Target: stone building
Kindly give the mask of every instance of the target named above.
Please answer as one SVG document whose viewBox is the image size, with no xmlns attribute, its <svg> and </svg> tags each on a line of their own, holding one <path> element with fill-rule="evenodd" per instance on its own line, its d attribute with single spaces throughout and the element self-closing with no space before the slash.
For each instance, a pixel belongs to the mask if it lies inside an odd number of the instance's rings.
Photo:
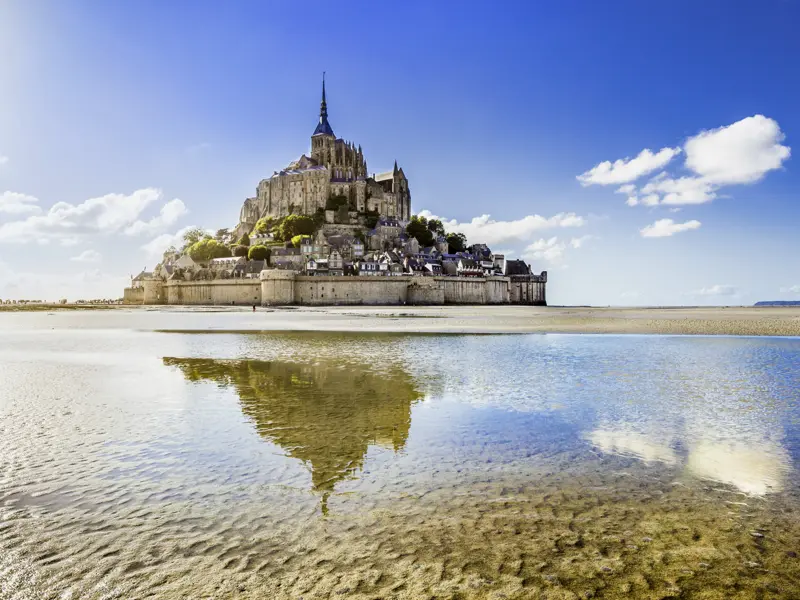
<svg viewBox="0 0 800 600">
<path fill-rule="evenodd" d="M 405 221 L 411 217 L 410 191 L 408 180 L 396 161 L 392 170 L 372 176 L 368 175 L 366 158 L 360 145 L 336 137 L 328 120 L 325 83 L 323 78 L 319 121 L 311 137 L 311 151 L 259 183 L 254 197 L 246 199 L 240 213 L 240 221 L 235 231 L 237 237 L 252 230 L 259 218 L 268 216 L 279 218 L 292 214 L 314 215 L 318 210 L 325 210 L 330 198 L 346 199 L 348 210 L 363 214 L 370 213 Z"/>
</svg>

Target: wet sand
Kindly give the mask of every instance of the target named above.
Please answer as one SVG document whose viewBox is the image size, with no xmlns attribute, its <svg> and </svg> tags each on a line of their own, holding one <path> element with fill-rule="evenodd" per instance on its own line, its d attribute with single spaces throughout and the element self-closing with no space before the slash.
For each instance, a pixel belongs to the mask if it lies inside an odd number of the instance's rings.
<svg viewBox="0 0 800 600">
<path fill-rule="evenodd" d="M 800 339 L 605 336 L 495 336 L 374 334 L 376 327 L 489 327 L 562 310 L 519 307 L 288 309 L 157 308 L 0 315 L 0 600 L 276 599 L 431 600 L 736 599 L 795 599 L 800 588 L 800 474 L 797 470 L 800 374 Z M 259 328 L 309 328 L 306 333 L 256 334 Z M 322 327 L 361 327 L 358 334 L 318 333 Z M 197 334 L 153 332 L 157 329 L 193 329 Z"/>
<path fill-rule="evenodd" d="M 78 315 L 93 312 L 92 327 L 108 328 L 131 312 L 142 314 L 142 329 L 169 331 L 242 331 L 329 331 L 354 332 L 445 333 L 543 333 L 794 336 L 800 336 L 800 307 L 714 307 L 624 308 L 499 306 L 413 306 L 258 307 L 254 314 L 250 307 L 193 306 L 52 305 L 48 307 L 23 307 L 20 312 L 47 312 L 53 315 Z M 0 312 L 8 311 L 4 323 L 12 325 L 8 319 L 14 318 L 16 306 L 0 306 Z M 56 327 L 83 326 L 69 319 L 57 319 Z"/>
<path fill-rule="evenodd" d="M 334 307 L 258 308 L 259 312 L 270 311 L 269 317 L 259 316 L 250 325 L 266 330 L 272 327 L 283 330 L 385 331 L 435 333 L 557 333 L 636 334 L 725 335 L 800 336 L 800 307 L 772 308 L 738 307 L 620 308 L 495 306 L 405 307 Z M 289 312 L 295 313 L 286 320 Z"/>
</svg>

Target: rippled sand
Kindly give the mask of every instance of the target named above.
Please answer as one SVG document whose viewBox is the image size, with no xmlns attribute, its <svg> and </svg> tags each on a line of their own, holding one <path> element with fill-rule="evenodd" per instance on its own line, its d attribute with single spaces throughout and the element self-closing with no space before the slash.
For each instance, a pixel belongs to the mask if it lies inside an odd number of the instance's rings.
<svg viewBox="0 0 800 600">
<path fill-rule="evenodd" d="M 560 470 L 528 481 L 515 477 L 437 487 L 426 494 L 397 494 L 389 500 L 351 507 L 343 514 L 332 501 L 330 517 L 320 518 L 308 504 L 292 505 L 290 495 L 283 515 L 240 511 L 238 506 L 208 506 L 202 501 L 125 507 L 124 495 L 76 513 L 66 509 L 39 517 L 33 504 L 6 516 L 1 538 L 6 551 L 0 563 L 0 597 L 5 598 L 311 598 L 554 598 L 792 598 L 800 587 L 800 528 L 796 514 L 784 502 L 768 503 L 711 487 L 694 487 L 651 476 L 634 467 L 611 478 L 571 471 L 554 464 Z M 25 594 L 8 593 L 22 583 Z"/>
<path fill-rule="evenodd" d="M 224 599 L 441 599 L 616 598 L 793 599 L 800 588 L 800 477 L 793 461 L 800 448 L 800 341 L 787 339 L 596 336 L 481 336 L 320 333 L 224 333 L 228 320 L 249 323 L 272 314 L 101 311 L 85 322 L 80 314 L 38 315 L 37 326 L 6 326 L 0 339 L 0 600 Z M 202 323 L 223 329 L 188 333 L 152 329 L 190 330 Z M 316 318 L 311 310 L 291 317 L 293 323 Z"/>
</svg>

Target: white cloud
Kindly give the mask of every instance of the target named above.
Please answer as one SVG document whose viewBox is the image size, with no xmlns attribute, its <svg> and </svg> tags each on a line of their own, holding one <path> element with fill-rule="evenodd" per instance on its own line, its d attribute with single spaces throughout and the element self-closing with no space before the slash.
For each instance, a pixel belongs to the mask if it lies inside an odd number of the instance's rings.
<svg viewBox="0 0 800 600">
<path fill-rule="evenodd" d="M 681 152 L 680 148 L 667 148 L 662 149 L 655 153 L 648 149 L 644 149 L 633 159 L 628 158 L 602 162 L 577 177 L 578 181 L 585 187 L 594 184 L 603 185 L 620 184 L 632 182 L 647 174 L 664 167 L 677 155 Z"/>
<path fill-rule="evenodd" d="M 699 289 L 691 292 L 692 295 L 705 296 L 731 296 L 736 295 L 739 291 L 737 287 L 730 285 L 723 285 L 717 284 L 712 286 Z"/>
<path fill-rule="evenodd" d="M 637 194 L 637 187 L 633 184 L 626 184 L 619 187 L 615 192 L 621 194 L 628 196 L 626 202 L 630 206 L 636 206 L 639 202 Z"/>
<path fill-rule="evenodd" d="M 8 157 L 4 155 L 0 155 L 0 166 L 4 165 L 9 162 L 9 157 Z"/>
<path fill-rule="evenodd" d="M 785 137 L 776 121 L 761 115 L 755 115 L 720 128 L 703 132 L 689 139 L 685 144 L 686 159 L 685 163 L 687 167 L 708 182 L 721 185 L 732 184 L 753 183 L 761 179 L 769 171 L 780 168 L 791 152 L 789 147 L 781 144 Z"/>
<path fill-rule="evenodd" d="M 179 248 L 183 245 L 183 237 L 189 230 L 198 228 L 195 226 L 188 226 L 179 230 L 173 234 L 161 234 L 147 243 L 141 246 L 149 258 L 160 258 L 165 250 L 171 246 Z M 211 230 L 206 230 L 211 236 L 215 233 Z"/>
<path fill-rule="evenodd" d="M 89 249 L 84 251 L 80 254 L 76 256 L 70 258 L 71 261 L 80 262 L 99 262 L 102 258 L 99 252 L 95 250 Z"/>
<path fill-rule="evenodd" d="M 575 249 L 581 248 L 586 242 L 594 238 L 596 236 L 589 235 L 585 235 L 578 238 L 572 238 L 570 241 L 570 246 Z"/>
<path fill-rule="evenodd" d="M 0 197 L 0 213 L 12 214 L 37 213 L 41 213 L 41 208 L 37 205 L 38 199 L 32 196 L 16 192 L 6 191 Z"/>
<path fill-rule="evenodd" d="M 486 214 L 463 223 L 434 215 L 429 210 L 423 210 L 418 215 L 431 219 L 440 219 L 448 232 L 459 232 L 465 234 L 469 243 L 485 243 L 490 246 L 500 244 L 506 244 L 516 241 L 526 241 L 538 231 L 557 228 L 570 227 L 579 227 L 586 224 L 586 219 L 574 213 L 559 213 L 549 218 L 538 215 L 529 215 L 515 221 L 499 221 L 492 219 L 490 215 Z"/>
<path fill-rule="evenodd" d="M 24 243 L 32 241 L 74 238 L 91 234 L 110 234 L 117 233 L 132 225 L 146 208 L 161 197 L 161 191 L 151 188 L 134 191 L 131 195 L 117 194 L 109 194 L 101 197 L 89 199 L 80 204 L 75 205 L 64 202 L 55 203 L 45 214 L 30 216 L 23 220 L 10 222 L 0 225 L 0 242 L 15 243 Z"/>
<path fill-rule="evenodd" d="M 763 178 L 769 171 L 781 168 L 783 162 L 790 157 L 791 149 L 781 143 L 785 137 L 776 121 L 761 115 L 755 115 L 720 128 L 702 132 L 688 139 L 682 148 L 686 156 L 684 165 L 692 174 L 680 176 L 663 172 L 654 177 L 639 190 L 630 183 L 620 186 L 615 192 L 627 195 L 627 206 L 688 205 L 708 203 L 717 198 L 719 189 L 727 185 L 754 183 Z M 656 154 L 644 149 L 635 159 L 601 163 L 577 178 L 583 186 L 594 184 L 606 185 L 630 182 L 669 163 L 672 157 L 680 152 L 679 148 L 665 148 Z"/>
<path fill-rule="evenodd" d="M 628 195 L 634 195 L 636 192 L 636 185 L 632 184 L 626 184 L 621 186 L 616 191 L 616 193 L 620 193 Z"/>
<path fill-rule="evenodd" d="M 559 262 L 569 248 L 574 249 L 578 249 L 584 246 L 586 242 L 595 236 L 586 235 L 581 237 L 568 240 L 561 240 L 556 236 L 546 239 L 542 238 L 527 246 L 522 253 L 522 258 L 529 261 L 540 260 L 550 262 Z"/>
<path fill-rule="evenodd" d="M 528 260 L 534 260 L 555 261 L 561 258 L 568 245 L 554 236 L 548 239 L 540 239 L 526 247 L 522 256 Z"/>
<path fill-rule="evenodd" d="M 668 237 L 680 232 L 698 229 L 701 225 L 700 221 L 694 220 L 688 221 L 684 223 L 676 223 L 671 219 L 661 219 L 652 224 L 647 226 L 640 230 L 641 237 Z"/>
<path fill-rule="evenodd" d="M 800 294 L 800 285 L 792 285 L 794 286 L 783 287 L 779 288 L 781 293 L 785 293 Z"/>
<path fill-rule="evenodd" d="M 654 206 L 659 204 L 659 194 L 663 194 L 660 203 L 670 205 L 700 204 L 712 201 L 716 196 L 716 187 L 709 182 L 697 177 L 683 177 L 676 179 L 668 177 L 660 177 L 652 180 L 642 187 L 642 193 L 647 194 L 648 206 Z"/>
<path fill-rule="evenodd" d="M 0 299 L 21 299 L 55 301 L 65 297 L 71 300 L 104 298 L 111 299 L 121 298 L 123 287 L 130 285 L 130 276 L 109 274 L 96 269 L 74 273 L 66 273 L 62 270 L 54 272 L 41 272 L 33 273 L 13 270 L 8 264 L 0 262 Z"/>
<path fill-rule="evenodd" d="M 139 220 L 130 225 L 125 231 L 126 235 L 154 234 L 168 227 L 176 222 L 189 211 L 181 200 L 176 198 L 168 202 L 162 207 L 158 216 L 154 217 L 147 222 Z"/>
</svg>

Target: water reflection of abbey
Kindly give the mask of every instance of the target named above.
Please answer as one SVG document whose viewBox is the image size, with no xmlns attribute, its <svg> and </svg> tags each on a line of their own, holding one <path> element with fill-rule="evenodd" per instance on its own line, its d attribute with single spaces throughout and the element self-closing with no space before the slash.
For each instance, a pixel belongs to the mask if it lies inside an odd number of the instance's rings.
<svg viewBox="0 0 800 600">
<path fill-rule="evenodd" d="M 362 466 L 369 446 L 376 445 L 399 451 L 405 445 L 410 428 L 412 404 L 423 396 L 407 373 L 398 367 L 391 367 L 377 372 L 355 369 L 347 363 L 325 360 L 310 364 L 249 360 L 221 360 L 194 358 L 164 358 L 164 364 L 179 368 L 189 381 L 211 381 L 236 388 L 243 412 L 251 419 L 260 435 L 283 448 L 288 455 L 302 461 L 310 470 L 313 490 L 323 493 L 323 510 L 326 510 L 327 497 L 337 483 L 353 476 Z"/>
</svg>

